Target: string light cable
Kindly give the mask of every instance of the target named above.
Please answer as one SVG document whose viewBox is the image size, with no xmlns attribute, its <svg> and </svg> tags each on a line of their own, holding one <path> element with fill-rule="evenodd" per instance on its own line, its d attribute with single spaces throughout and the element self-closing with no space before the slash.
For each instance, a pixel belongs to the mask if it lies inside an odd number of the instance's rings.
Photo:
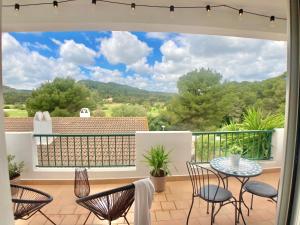
<svg viewBox="0 0 300 225">
<path fill-rule="evenodd" d="M 171 12 L 173 12 L 178 9 L 203 9 L 209 12 L 216 8 L 226 8 L 235 11 L 238 15 L 243 16 L 241 15 L 247 14 L 260 17 L 269 18 L 270 22 L 274 22 L 276 18 L 276 20 L 281 20 L 286 21 L 287 19 L 282 17 L 278 17 L 274 15 L 267 15 L 239 8 L 234 7 L 226 4 L 214 5 L 196 6 L 198 5 L 192 6 L 187 6 L 165 5 L 155 5 L 145 4 L 129 3 L 113 0 L 91 0 L 91 2 L 94 6 L 98 2 L 100 2 L 115 5 L 120 5 L 127 6 L 133 10 L 134 10 L 138 7 L 139 8 L 155 8 L 166 9 L 170 11 Z M 79 1 L 81 0 L 56 0 L 58 1 L 46 2 L 28 3 L 24 3 L 6 4 L 2 5 L 2 8 L 12 8 L 18 11 L 25 7 L 43 6 L 50 5 L 56 8 L 60 5 L 62 4 Z"/>
</svg>

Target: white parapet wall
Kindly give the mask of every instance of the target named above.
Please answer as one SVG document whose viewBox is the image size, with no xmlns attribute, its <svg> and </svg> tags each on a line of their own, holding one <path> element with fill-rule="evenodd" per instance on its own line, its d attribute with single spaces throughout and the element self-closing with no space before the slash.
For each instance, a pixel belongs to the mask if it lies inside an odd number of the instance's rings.
<svg viewBox="0 0 300 225">
<path fill-rule="evenodd" d="M 136 167 L 125 167 L 93 168 L 89 168 L 89 175 L 90 179 L 107 179 L 130 178 L 140 178 L 149 176 L 149 167 L 145 164 L 143 156 L 152 146 L 159 145 L 164 145 L 167 149 L 171 151 L 171 171 L 172 175 L 186 175 L 185 162 L 191 158 L 191 154 L 192 136 L 191 132 L 136 132 Z M 31 132 L 7 132 L 6 135 L 8 153 L 16 156 L 16 161 L 25 161 L 25 168 L 21 176 L 21 180 L 70 180 L 74 179 L 74 168 L 44 168 L 36 167 L 37 163 L 37 152 L 36 141 Z"/>
<path fill-rule="evenodd" d="M 91 168 L 88 170 L 90 179 L 109 179 L 132 178 L 140 178 L 149 176 L 149 169 L 145 162 L 143 155 L 153 146 L 164 145 L 167 150 L 170 151 L 170 159 L 171 163 L 170 168 L 172 176 L 188 176 L 185 162 L 191 160 L 192 156 L 192 133 L 188 131 L 172 131 L 146 132 L 142 132 L 136 132 L 135 138 L 136 144 L 136 167 L 125 167 Z M 8 153 L 16 156 L 16 161 L 25 161 L 25 168 L 21 176 L 21 180 L 70 180 L 74 179 L 74 168 L 45 168 L 37 167 L 37 152 L 36 141 L 31 132 L 6 132 L 7 149 Z M 284 129 L 275 129 L 272 138 L 272 160 L 260 161 L 260 164 L 265 168 L 281 168 L 282 166 L 284 150 L 283 137 Z"/>
<path fill-rule="evenodd" d="M 170 162 L 171 160 L 170 169 L 171 175 L 176 176 L 187 175 L 186 162 L 191 159 L 192 137 L 192 133 L 188 131 L 162 131 L 158 132 L 136 132 L 136 147 L 137 155 L 136 164 L 138 169 L 139 169 L 138 173 L 142 175 L 143 174 L 149 174 L 149 170 L 147 166 L 145 166 L 144 159 L 143 155 L 146 154 L 149 149 L 154 146 L 161 145 L 165 147 L 167 151 L 170 151 Z"/>
<path fill-rule="evenodd" d="M 284 150 L 285 152 L 284 145 L 284 128 L 275 128 L 272 137 L 272 141 L 271 146 L 272 144 L 272 150 L 271 155 L 272 159 L 271 160 L 261 161 L 260 164 L 265 168 L 282 168 L 284 159 Z"/>
</svg>

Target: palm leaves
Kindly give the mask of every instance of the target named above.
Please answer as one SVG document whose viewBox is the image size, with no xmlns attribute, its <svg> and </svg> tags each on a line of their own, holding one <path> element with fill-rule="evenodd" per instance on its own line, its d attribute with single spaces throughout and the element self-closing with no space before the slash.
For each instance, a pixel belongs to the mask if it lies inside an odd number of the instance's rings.
<svg viewBox="0 0 300 225">
<path fill-rule="evenodd" d="M 170 162 L 169 155 L 171 153 L 166 151 L 164 146 L 162 145 L 158 145 L 153 147 L 152 147 L 146 155 L 144 155 L 144 157 L 146 160 L 146 162 L 149 166 L 151 170 L 151 175 L 157 177 L 166 176 L 168 173 L 169 175 L 169 169 L 168 167 Z"/>
<path fill-rule="evenodd" d="M 252 107 L 252 108 L 247 109 L 245 113 L 243 115 L 243 122 L 241 123 L 237 123 L 232 121 L 224 126 L 223 126 L 222 130 L 230 131 L 245 130 L 271 130 L 275 128 L 278 128 L 283 127 L 284 123 L 284 116 L 280 114 L 276 114 L 264 113 L 261 108 L 256 108 Z"/>
</svg>

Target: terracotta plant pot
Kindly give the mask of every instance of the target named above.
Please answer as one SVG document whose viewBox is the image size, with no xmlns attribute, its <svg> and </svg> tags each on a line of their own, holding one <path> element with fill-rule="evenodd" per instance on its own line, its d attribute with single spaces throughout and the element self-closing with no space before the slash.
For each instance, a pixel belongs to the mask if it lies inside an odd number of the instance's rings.
<svg viewBox="0 0 300 225">
<path fill-rule="evenodd" d="M 150 174 L 150 178 L 155 188 L 155 191 L 158 192 L 163 192 L 165 190 L 166 176 L 159 177 L 155 177 L 151 175 Z"/>
<path fill-rule="evenodd" d="M 20 176 L 18 176 L 10 180 L 10 184 L 16 185 L 20 185 L 21 181 L 20 180 Z M 17 189 L 11 189 L 11 194 L 13 197 L 16 193 L 17 195 Z"/>
<path fill-rule="evenodd" d="M 237 154 L 232 154 L 230 157 L 231 164 L 233 168 L 239 168 L 239 166 L 241 155 Z"/>
</svg>

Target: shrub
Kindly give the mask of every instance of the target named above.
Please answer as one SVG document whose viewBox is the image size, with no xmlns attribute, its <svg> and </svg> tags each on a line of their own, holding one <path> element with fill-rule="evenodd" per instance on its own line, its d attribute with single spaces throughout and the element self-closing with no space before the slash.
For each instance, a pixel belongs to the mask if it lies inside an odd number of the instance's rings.
<svg viewBox="0 0 300 225">
<path fill-rule="evenodd" d="M 150 168 L 150 174 L 155 177 L 161 177 L 165 176 L 169 174 L 169 165 L 170 161 L 169 156 L 170 152 L 167 152 L 164 146 L 163 145 L 159 145 L 157 146 L 151 147 L 150 151 L 145 155 L 144 156 L 145 160 L 146 158 L 146 162 Z"/>
<path fill-rule="evenodd" d="M 19 176 L 20 176 L 21 172 L 22 172 L 24 167 L 24 163 L 23 161 L 19 163 L 15 162 L 15 156 L 13 155 L 9 155 L 7 156 L 8 164 L 9 176 L 10 180 L 11 180 Z"/>
</svg>

